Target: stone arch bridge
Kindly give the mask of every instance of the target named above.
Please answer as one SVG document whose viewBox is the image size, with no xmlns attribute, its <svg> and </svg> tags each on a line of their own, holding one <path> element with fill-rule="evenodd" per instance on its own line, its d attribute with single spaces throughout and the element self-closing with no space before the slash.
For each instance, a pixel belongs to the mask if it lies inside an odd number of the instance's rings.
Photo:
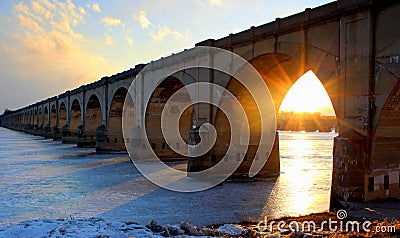
<svg viewBox="0 0 400 238">
<path fill-rule="evenodd" d="M 288 90 L 301 75 L 311 69 L 318 76 L 331 98 L 338 120 L 339 136 L 335 138 L 333 159 L 332 198 L 367 201 L 372 199 L 400 196 L 400 79 L 400 33 L 398 25 L 400 21 L 400 2 L 393 0 L 340 0 L 312 9 L 307 9 L 303 12 L 237 33 L 217 40 L 209 39 L 195 45 L 218 47 L 234 52 L 250 62 L 258 71 L 269 88 L 277 111 Z M 146 78 L 146 72 L 138 79 L 134 79 L 146 65 L 137 65 L 131 69 L 64 93 L 5 114 L 0 119 L 1 126 L 81 146 L 95 146 L 98 151 L 117 151 L 125 149 L 121 126 L 122 107 L 130 85 L 134 80 L 138 80 L 139 90 Z M 162 158 L 166 159 L 176 156 L 162 138 L 159 120 L 163 106 L 167 98 L 197 75 L 197 79 L 222 85 L 239 98 L 249 116 L 253 109 L 252 102 L 243 86 L 235 80 L 211 71 L 194 70 L 186 73 L 182 80 L 172 76 L 159 83 L 148 105 L 143 105 L 139 98 L 135 103 L 137 116 L 147 107 L 146 121 L 138 116 L 136 122 L 143 127 L 151 128 L 149 138 L 152 149 Z M 194 117 L 198 124 L 208 122 L 214 125 L 221 138 L 210 152 L 200 160 L 188 162 L 193 170 L 205 169 L 222 159 L 229 131 L 224 130 L 227 120 L 218 110 L 203 105 L 195 109 L 188 109 L 180 121 L 181 136 L 187 139 Z M 185 63 L 182 56 L 191 52 L 186 50 L 179 53 L 148 63 L 149 74 L 174 68 Z M 273 151 L 262 173 L 279 172 L 279 142 L 276 138 Z M 191 61 L 193 65 L 213 66 L 213 55 L 194 55 Z M 254 158 L 254 148 L 250 147 L 245 160 L 238 169 L 237 175 L 245 174 Z M 257 128 L 250 132 L 257 134 Z"/>
</svg>

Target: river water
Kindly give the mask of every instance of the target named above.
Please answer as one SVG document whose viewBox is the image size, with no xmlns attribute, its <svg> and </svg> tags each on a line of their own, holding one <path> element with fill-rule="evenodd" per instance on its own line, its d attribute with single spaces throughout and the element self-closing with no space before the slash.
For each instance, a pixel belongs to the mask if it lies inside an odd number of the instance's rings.
<svg viewBox="0 0 400 238">
<path fill-rule="evenodd" d="M 17 223 L 26 220 L 45 218 L 82 218 L 99 217 L 121 221 L 135 221 L 145 225 L 155 218 L 160 224 L 177 224 L 184 220 L 199 225 L 235 222 L 249 218 L 262 220 L 264 216 L 277 217 L 291 215 L 301 215 L 328 210 L 331 180 L 333 138 L 336 134 L 324 133 L 280 132 L 281 175 L 277 178 L 250 182 L 227 182 L 205 191 L 193 193 L 184 193 L 174 192 L 160 188 L 145 179 L 130 162 L 127 154 L 96 154 L 94 149 L 85 149 L 48 140 L 22 133 L 0 128 L 0 224 Z M 184 166 L 179 162 L 174 162 L 169 166 Z"/>
</svg>

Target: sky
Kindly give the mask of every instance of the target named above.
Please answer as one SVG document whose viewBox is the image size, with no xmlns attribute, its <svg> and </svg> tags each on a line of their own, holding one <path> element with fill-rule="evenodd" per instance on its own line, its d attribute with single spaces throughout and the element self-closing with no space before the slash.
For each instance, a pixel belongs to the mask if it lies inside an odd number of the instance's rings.
<svg viewBox="0 0 400 238">
<path fill-rule="evenodd" d="M 288 16 L 310 7 L 315 7 L 330 2 L 330 0 L 282 0 L 278 1 L 262 0 L 130 0 L 0 0 L 0 114 L 6 109 L 17 109 L 100 79 L 104 76 L 109 76 L 133 68 L 136 64 L 149 62 L 182 50 L 194 47 L 195 43 L 211 38 L 216 39 L 256 26 L 271 22 L 276 18 Z"/>
<path fill-rule="evenodd" d="M 313 113 L 315 112 L 319 112 L 323 115 L 328 116 L 335 116 L 335 112 L 331 101 L 324 87 L 321 82 L 315 74 L 310 70 L 298 79 L 289 90 L 283 100 L 279 109 L 280 111 L 284 111 L 309 112 Z"/>
</svg>

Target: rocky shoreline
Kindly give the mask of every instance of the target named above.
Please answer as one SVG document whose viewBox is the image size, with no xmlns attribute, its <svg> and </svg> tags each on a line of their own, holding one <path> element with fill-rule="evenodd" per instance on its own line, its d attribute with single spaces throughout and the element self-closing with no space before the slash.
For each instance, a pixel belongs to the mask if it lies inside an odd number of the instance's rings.
<svg viewBox="0 0 400 238">
<path fill-rule="evenodd" d="M 0 227 L 0 237 L 99 237 L 206 237 L 400 237 L 400 220 L 379 220 L 371 218 L 366 218 L 348 217 L 344 220 L 340 220 L 335 213 L 321 213 L 298 217 L 288 217 L 257 222 L 250 219 L 238 224 L 218 224 L 202 227 L 196 226 L 187 222 L 183 222 L 178 225 L 161 225 L 154 220 L 148 224 L 144 226 L 134 222 L 124 222 L 108 221 L 101 218 L 79 219 L 46 219 L 27 221 L 14 225 Z M 356 222 L 360 224 L 359 231 L 345 230 L 347 221 Z M 334 230 L 328 225 L 329 221 L 333 224 L 336 224 L 336 230 Z M 368 231 L 364 230 L 362 224 L 368 224 Z M 385 227 L 385 231 L 377 232 L 378 227 L 381 229 Z M 311 220 L 316 226 L 309 226 Z M 341 228 L 340 222 L 343 223 Z"/>
</svg>

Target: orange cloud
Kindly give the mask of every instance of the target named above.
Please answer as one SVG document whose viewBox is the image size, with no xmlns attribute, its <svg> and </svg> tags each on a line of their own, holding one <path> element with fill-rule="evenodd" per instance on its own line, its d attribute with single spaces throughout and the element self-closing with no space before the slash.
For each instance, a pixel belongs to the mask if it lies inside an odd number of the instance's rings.
<svg viewBox="0 0 400 238">
<path fill-rule="evenodd" d="M 36 0 L 30 5 L 20 3 L 14 6 L 14 13 L 19 22 L 19 29 L 14 36 L 14 42 L 13 46 L 3 45 L 3 51 L 11 57 L 18 65 L 17 67 L 25 69 L 17 72 L 21 78 L 30 79 L 41 78 L 53 81 L 60 81 L 63 85 L 67 83 L 71 89 L 72 88 L 98 79 L 102 76 L 113 73 L 107 61 L 102 57 L 87 50 L 90 40 L 75 30 L 76 25 L 83 24 L 86 14 L 83 8 L 74 4 L 69 0 L 65 1 L 55 0 L 51 3 L 46 0 Z"/>
<path fill-rule="evenodd" d="M 139 21 L 140 24 L 143 29 L 153 25 L 153 23 L 147 18 L 146 13 L 146 12 L 142 10 L 142 12 L 141 10 L 138 16 L 134 15 L 134 19 Z"/>
<path fill-rule="evenodd" d="M 132 38 L 128 36 L 126 36 L 125 39 L 127 41 L 128 45 L 133 45 L 134 42 Z"/>
<path fill-rule="evenodd" d="M 96 12 L 99 12 L 100 14 L 101 10 L 101 9 L 98 3 L 93 3 L 95 4 L 88 4 L 87 7 L 88 8 Z"/>
<path fill-rule="evenodd" d="M 106 39 L 105 40 L 106 45 L 113 45 L 114 44 L 112 36 L 110 36 L 110 35 L 106 33 L 105 36 Z"/>
<path fill-rule="evenodd" d="M 177 40 L 180 40 L 182 38 L 182 34 L 179 32 L 175 30 L 174 31 L 172 30 L 167 26 L 160 26 L 159 24 L 157 33 L 153 32 L 151 32 L 149 33 L 152 39 L 156 41 L 163 41 L 165 37 L 169 35 L 173 35 Z"/>
<path fill-rule="evenodd" d="M 117 26 L 123 23 L 122 22 L 120 19 L 116 18 L 109 17 L 105 17 L 100 20 L 100 21 L 107 26 Z"/>
</svg>

